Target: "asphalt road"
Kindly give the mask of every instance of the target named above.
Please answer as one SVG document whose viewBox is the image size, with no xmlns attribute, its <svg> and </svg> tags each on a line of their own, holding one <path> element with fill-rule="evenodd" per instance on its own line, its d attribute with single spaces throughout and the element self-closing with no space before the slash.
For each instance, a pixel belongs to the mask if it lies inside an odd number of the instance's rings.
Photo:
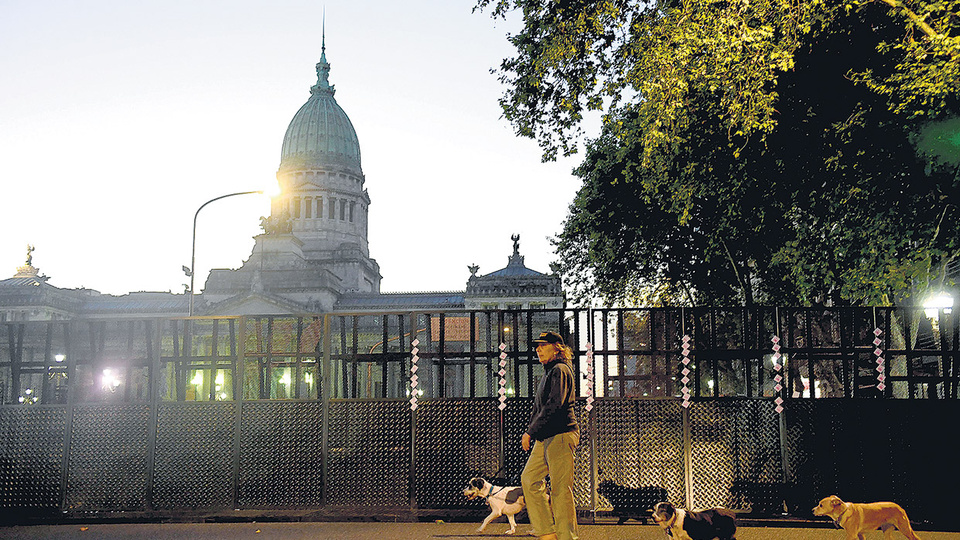
<svg viewBox="0 0 960 540">
<path fill-rule="evenodd" d="M 0 538 L 22 540 L 162 540 L 170 539 L 213 540 L 446 540 L 512 538 L 501 533 L 507 530 L 507 523 L 494 523 L 483 533 L 474 532 L 477 524 L 463 523 L 342 523 L 330 522 L 264 523 L 251 522 L 247 523 L 199 523 L 48 525 L 0 527 Z M 797 528 L 741 527 L 737 536 L 739 540 L 843 540 L 842 531 L 830 528 Z M 580 525 L 580 540 L 663 540 L 667 538 L 658 527 L 647 525 Z M 960 532 L 941 532 L 917 531 L 922 540 L 960 540 Z M 529 524 L 520 523 L 517 532 L 520 538 L 528 538 Z M 867 540 L 881 540 L 883 535 L 878 531 L 866 535 Z M 894 538 L 904 538 L 898 533 L 894 533 Z"/>
</svg>

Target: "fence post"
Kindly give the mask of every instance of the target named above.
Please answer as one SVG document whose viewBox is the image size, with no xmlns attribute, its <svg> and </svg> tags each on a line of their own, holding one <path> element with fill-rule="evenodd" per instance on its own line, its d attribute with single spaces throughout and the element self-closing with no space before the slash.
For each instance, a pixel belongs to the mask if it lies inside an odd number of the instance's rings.
<svg viewBox="0 0 960 540">
<path fill-rule="evenodd" d="M 499 421 L 498 432 L 499 441 L 498 458 L 499 466 L 498 471 L 498 475 L 506 469 L 506 456 L 505 413 L 505 409 L 498 409 L 498 423 Z M 504 330 L 504 323 L 503 310 L 497 312 L 497 350 L 499 350 L 499 344 L 505 343 Z M 515 386 L 519 391 L 519 379 L 515 379 Z M 499 386 L 496 386 L 499 390 Z"/>
<path fill-rule="evenodd" d="M 595 524 L 598 502 L 598 467 L 597 458 L 598 436 L 598 429 L 596 415 L 592 407 L 588 412 L 588 426 L 590 438 L 591 480 L 591 508 Z M 590 353 L 588 356 L 588 368 L 595 378 L 596 371 L 594 349 L 595 337 L 593 334 L 593 308 L 587 310 L 587 328 L 588 344 L 590 348 Z M 587 395 L 591 397 L 595 395 L 596 387 L 596 383 L 594 378 L 588 376 L 588 382 L 592 385 Z M 576 314 L 574 320 L 578 322 L 579 318 Z"/>
<path fill-rule="evenodd" d="M 68 386 L 63 439 L 64 443 L 61 467 L 61 511 L 67 511 L 68 490 L 69 459 L 71 450 L 73 418 L 79 385 L 73 384 Z M 73 327 L 75 323 L 65 323 L 66 358 L 68 375 L 67 381 L 77 381 L 76 368 L 76 348 L 73 342 Z M 11 360 L 15 359 L 19 362 L 21 350 L 11 350 Z M 12 334 L 14 325 L 8 325 L 8 329 Z M 147 479 L 152 481 L 152 473 Z M 17 347 L 22 348 L 22 341 Z M 9 343 L 13 344 L 12 336 Z"/>
<path fill-rule="evenodd" d="M 150 330 L 146 330 L 153 333 L 153 340 L 150 344 L 152 359 L 148 373 L 149 393 L 149 404 L 150 408 L 147 431 L 145 505 L 147 510 L 154 510 L 153 499 L 154 492 L 157 431 L 159 412 L 159 407 L 161 402 L 160 389 L 160 378 L 163 372 L 161 359 L 162 351 L 162 336 L 164 319 L 155 319 L 149 323 L 145 323 L 145 327 Z"/>
<path fill-rule="evenodd" d="M 322 478 L 321 495 L 321 505 L 326 505 L 329 488 L 329 451 L 328 447 L 329 437 L 329 412 L 330 390 L 331 381 L 334 376 L 331 353 L 332 340 L 331 333 L 331 317 L 328 313 L 323 315 L 322 337 L 323 341 L 322 372 L 320 393 L 321 415 L 321 474 Z"/>
<path fill-rule="evenodd" d="M 684 477 L 685 491 L 685 495 L 687 502 L 687 508 L 694 509 L 692 458 L 692 441 L 689 411 L 689 407 L 681 407 L 681 412 L 683 440 Z"/>
<path fill-rule="evenodd" d="M 411 513 L 415 515 L 418 507 L 417 494 L 417 485 L 416 481 L 417 463 L 416 455 L 417 447 L 417 412 L 415 407 L 410 404 L 410 461 L 408 479 L 409 490 L 408 490 Z M 413 343 L 418 342 L 417 322 L 415 313 L 410 313 L 410 339 L 409 344 L 411 348 L 411 368 L 415 365 L 413 362 L 413 349 L 419 347 Z M 410 394 L 411 400 L 416 398 L 416 388 L 412 387 L 408 375 L 407 387 L 411 389 Z M 443 326 L 443 322 L 441 318 L 441 333 Z M 441 374 L 443 370 L 441 366 Z"/>
<path fill-rule="evenodd" d="M 689 411 L 689 407 L 681 407 L 681 412 L 683 440 L 684 477 L 685 493 L 687 508 L 694 509 L 692 457 L 692 438 Z M 685 308 L 680 307 L 680 328 L 682 337 L 688 335 L 688 330 L 686 327 L 686 317 Z"/>
<path fill-rule="evenodd" d="M 243 386 L 244 363 L 246 320 L 244 315 L 235 320 L 227 319 L 228 325 L 238 324 L 239 328 L 230 328 L 230 340 L 233 347 L 232 354 L 233 379 L 234 383 L 235 422 L 233 455 L 232 476 L 233 484 L 232 495 L 234 508 L 239 508 L 240 498 L 239 488 L 241 469 L 241 456 L 243 425 L 242 420 L 244 397 L 242 392 Z M 212 344 L 211 355 L 216 356 L 218 344 L 215 339 Z M 214 320 L 214 326 L 219 322 Z"/>
<path fill-rule="evenodd" d="M 786 484 L 790 482 L 791 474 L 789 465 L 788 442 L 787 432 L 786 413 L 789 407 L 784 407 L 782 412 L 778 413 L 778 422 L 780 446 L 782 483 Z M 774 312 L 774 336 L 782 336 L 781 327 L 780 309 L 777 307 Z M 782 338 L 781 342 L 786 343 Z M 787 363 L 783 362 L 784 366 Z"/>
</svg>

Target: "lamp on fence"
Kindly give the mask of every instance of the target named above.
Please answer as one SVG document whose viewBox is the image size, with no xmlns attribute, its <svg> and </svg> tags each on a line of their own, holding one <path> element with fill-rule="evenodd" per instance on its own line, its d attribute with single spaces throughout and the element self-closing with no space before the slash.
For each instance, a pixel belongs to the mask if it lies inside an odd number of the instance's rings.
<svg viewBox="0 0 960 540">
<path fill-rule="evenodd" d="M 238 192 L 222 195 L 209 200 L 202 204 L 196 211 L 193 221 L 192 248 L 191 249 L 191 264 L 189 268 L 184 267 L 184 271 L 189 275 L 190 279 L 189 290 L 190 294 L 189 301 L 189 316 L 193 316 L 194 312 L 194 284 L 196 271 L 195 264 L 196 238 L 196 234 L 197 218 L 201 210 L 209 204 L 222 199 L 235 196 L 251 194 L 264 194 L 265 190 L 248 191 Z"/>
</svg>

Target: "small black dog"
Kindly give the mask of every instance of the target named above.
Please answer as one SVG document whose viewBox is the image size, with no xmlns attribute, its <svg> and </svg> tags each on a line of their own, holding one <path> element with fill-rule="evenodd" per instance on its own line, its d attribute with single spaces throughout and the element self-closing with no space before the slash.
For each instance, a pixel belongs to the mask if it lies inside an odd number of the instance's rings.
<svg viewBox="0 0 960 540">
<path fill-rule="evenodd" d="M 598 493 L 608 500 L 613 508 L 613 515 L 619 517 L 618 524 L 622 524 L 631 519 L 645 521 L 650 515 L 651 509 L 658 502 L 667 499 L 667 490 L 658 486 L 649 486 L 631 487 L 619 485 L 609 479 L 600 482 L 597 488 Z"/>
<path fill-rule="evenodd" d="M 668 502 L 660 502 L 655 505 L 652 516 L 659 526 L 664 529 L 667 535 L 679 540 L 736 540 L 735 534 L 737 529 L 735 513 L 728 509 L 722 508 L 716 508 L 699 511 L 689 511 L 682 509 L 678 509 Z"/>
</svg>

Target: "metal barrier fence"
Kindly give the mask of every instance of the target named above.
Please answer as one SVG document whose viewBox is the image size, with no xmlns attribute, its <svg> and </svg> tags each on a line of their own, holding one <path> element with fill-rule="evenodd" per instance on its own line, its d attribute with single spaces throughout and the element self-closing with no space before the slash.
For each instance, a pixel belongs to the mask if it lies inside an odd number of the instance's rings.
<svg viewBox="0 0 960 540">
<path fill-rule="evenodd" d="M 850 500 L 896 499 L 919 521 L 950 521 L 942 495 L 960 476 L 949 464 L 956 445 L 948 420 L 957 416 L 957 315 L 940 312 L 932 321 L 920 311 L 873 308 L 821 309 L 756 308 L 344 314 L 293 316 L 8 323 L 0 326 L 0 507 L 10 516 L 127 512 L 162 514 L 264 508 L 407 514 L 482 512 L 482 502 L 465 500 L 460 492 L 469 477 L 479 475 L 516 481 L 526 459 L 518 444 L 530 413 L 532 393 L 542 370 L 528 342 L 542 330 L 561 330 L 577 352 L 581 443 L 578 449 L 575 498 L 582 511 L 637 518 L 659 499 L 690 506 L 726 505 L 763 517 L 782 515 L 807 516 L 818 498 L 834 492 Z M 419 384 L 410 385 L 414 357 Z"/>
</svg>

